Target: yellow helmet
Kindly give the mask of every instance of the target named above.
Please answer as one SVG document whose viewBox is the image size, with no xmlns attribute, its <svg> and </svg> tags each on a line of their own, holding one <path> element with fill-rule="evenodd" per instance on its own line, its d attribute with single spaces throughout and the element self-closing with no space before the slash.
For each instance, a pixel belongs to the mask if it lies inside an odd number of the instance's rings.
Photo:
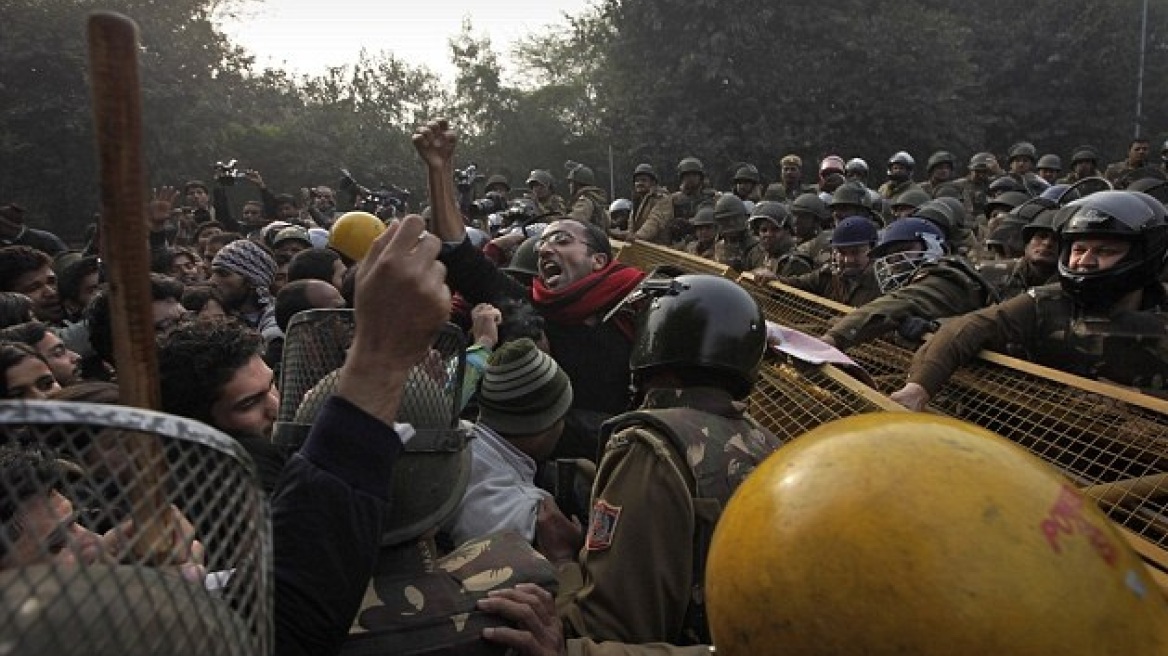
<svg viewBox="0 0 1168 656">
<path fill-rule="evenodd" d="M 995 654 L 1168 654 L 1168 603 L 1142 562 L 1099 509 L 1053 469 L 1016 445 L 983 429 L 949 418 L 913 413 L 874 413 L 828 423 L 776 451 L 740 486 L 718 522 L 707 564 L 706 589 L 710 629 L 719 655 L 772 654 L 934 654 L 952 656 Z"/>
<path fill-rule="evenodd" d="M 371 244 L 385 229 L 385 224 L 376 216 L 367 212 L 355 211 L 344 214 L 335 221 L 330 231 L 329 241 L 328 245 L 342 255 L 354 261 L 359 261 L 364 258 L 370 248 Z"/>
</svg>

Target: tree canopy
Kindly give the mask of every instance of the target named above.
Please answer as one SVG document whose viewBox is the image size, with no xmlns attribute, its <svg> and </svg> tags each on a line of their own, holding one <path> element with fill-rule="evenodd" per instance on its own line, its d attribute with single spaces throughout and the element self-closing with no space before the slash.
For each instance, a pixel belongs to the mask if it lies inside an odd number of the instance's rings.
<svg viewBox="0 0 1168 656">
<path fill-rule="evenodd" d="M 698 155 L 719 185 L 727 185 L 734 162 L 751 161 L 773 180 L 781 155 L 792 151 L 811 161 L 831 153 L 866 158 L 877 171 L 891 152 L 906 149 L 922 161 L 935 149 L 953 150 L 962 161 L 978 149 L 999 152 L 1023 138 L 1066 159 L 1077 144 L 1094 144 L 1110 159 L 1120 159 L 1134 131 L 1141 5 L 1139 1 L 1039 0 L 1025 5 L 998 0 L 980 3 L 863 1 L 754 3 L 743 0 L 595 0 L 581 12 L 524 39 L 510 52 L 501 52 L 469 22 L 449 46 L 458 73 L 452 84 L 387 52 L 364 52 L 357 61 L 309 77 L 259 69 L 250 54 L 228 40 L 214 21 L 217 0 L 109 0 L 101 6 L 132 16 L 141 27 L 147 159 L 152 185 L 209 177 L 213 161 L 232 158 L 262 171 L 271 188 L 291 192 L 307 185 L 335 183 L 343 166 L 367 184 L 392 183 L 415 190 L 416 199 L 425 186 L 408 140 L 414 126 L 432 116 L 451 116 L 463 133 L 462 157 L 484 171 L 509 173 L 516 181 L 538 166 L 562 178 L 564 160 L 585 161 L 603 181 L 615 172 L 618 194 L 628 193 L 630 171 L 639 161 L 655 164 L 667 184 L 680 157 Z M 97 177 L 85 61 L 84 18 L 94 4 L 86 0 L 10 0 L 0 11 L 0 153 L 0 203 L 15 202 L 29 208 L 32 224 L 75 235 L 97 208 Z M 1168 7 L 1155 2 L 1149 20 L 1141 129 L 1157 150 L 1168 129 L 1168 88 L 1151 83 L 1168 73 Z"/>
</svg>

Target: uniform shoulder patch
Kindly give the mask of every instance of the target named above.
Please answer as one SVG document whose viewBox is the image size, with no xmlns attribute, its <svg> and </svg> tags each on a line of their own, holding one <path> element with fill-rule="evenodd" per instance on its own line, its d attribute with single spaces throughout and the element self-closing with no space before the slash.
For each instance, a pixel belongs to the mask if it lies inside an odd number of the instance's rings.
<svg viewBox="0 0 1168 656">
<path fill-rule="evenodd" d="M 611 545 L 620 516 L 623 507 L 611 505 L 602 499 L 598 499 L 593 506 L 590 517 L 588 534 L 586 540 L 586 551 L 599 551 L 608 549 Z"/>
</svg>

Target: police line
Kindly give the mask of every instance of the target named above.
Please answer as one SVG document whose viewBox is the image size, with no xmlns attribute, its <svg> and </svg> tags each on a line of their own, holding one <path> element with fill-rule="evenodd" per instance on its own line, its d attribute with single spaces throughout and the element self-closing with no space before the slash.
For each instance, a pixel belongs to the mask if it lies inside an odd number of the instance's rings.
<svg viewBox="0 0 1168 656">
<path fill-rule="evenodd" d="M 1098 503 L 1147 562 L 1160 585 L 1168 590 L 1168 401 L 1109 384 L 1091 380 L 985 350 L 975 362 L 959 371 L 931 401 L 928 410 L 962 419 L 1002 435 L 1054 465 Z M 848 354 L 870 374 L 875 389 L 834 366 L 811 364 L 792 358 L 766 365 L 750 401 L 752 415 L 783 440 L 793 439 L 827 421 L 858 413 L 904 409 L 886 396 L 904 384 L 913 352 L 890 341 L 880 340 L 851 349 Z M 647 271 L 664 264 L 691 273 L 703 273 L 734 279 L 758 300 L 768 320 L 818 337 L 834 321 L 852 308 L 775 282 L 760 284 L 750 275 L 709 260 L 654 244 L 613 242 L 619 260 Z"/>
</svg>

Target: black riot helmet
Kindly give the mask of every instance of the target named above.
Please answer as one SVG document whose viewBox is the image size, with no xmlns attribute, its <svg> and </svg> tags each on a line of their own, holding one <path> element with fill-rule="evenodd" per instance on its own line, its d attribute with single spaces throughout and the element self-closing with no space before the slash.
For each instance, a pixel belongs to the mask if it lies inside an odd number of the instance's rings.
<svg viewBox="0 0 1168 656">
<path fill-rule="evenodd" d="M 715 374 L 709 379 L 714 383 L 721 382 L 735 398 L 745 398 L 753 388 L 766 346 L 766 325 L 761 308 L 751 295 L 733 281 L 713 275 L 696 274 L 665 278 L 648 277 L 631 296 L 650 301 L 637 315 L 637 330 L 629 363 L 637 386 L 648 374 L 661 369 Z"/>
<path fill-rule="evenodd" d="M 1168 249 L 1168 226 L 1163 205 L 1147 194 L 1129 191 L 1100 191 L 1066 205 L 1055 220 L 1059 233 L 1059 278 L 1064 291 L 1080 304 L 1092 309 L 1106 309 L 1121 296 L 1155 282 L 1165 262 L 1165 254 Z M 1072 271 L 1068 265 L 1071 248 L 1078 239 L 1092 237 L 1118 238 L 1131 243 L 1131 249 L 1122 261 L 1107 269 L 1088 271 Z"/>
</svg>

